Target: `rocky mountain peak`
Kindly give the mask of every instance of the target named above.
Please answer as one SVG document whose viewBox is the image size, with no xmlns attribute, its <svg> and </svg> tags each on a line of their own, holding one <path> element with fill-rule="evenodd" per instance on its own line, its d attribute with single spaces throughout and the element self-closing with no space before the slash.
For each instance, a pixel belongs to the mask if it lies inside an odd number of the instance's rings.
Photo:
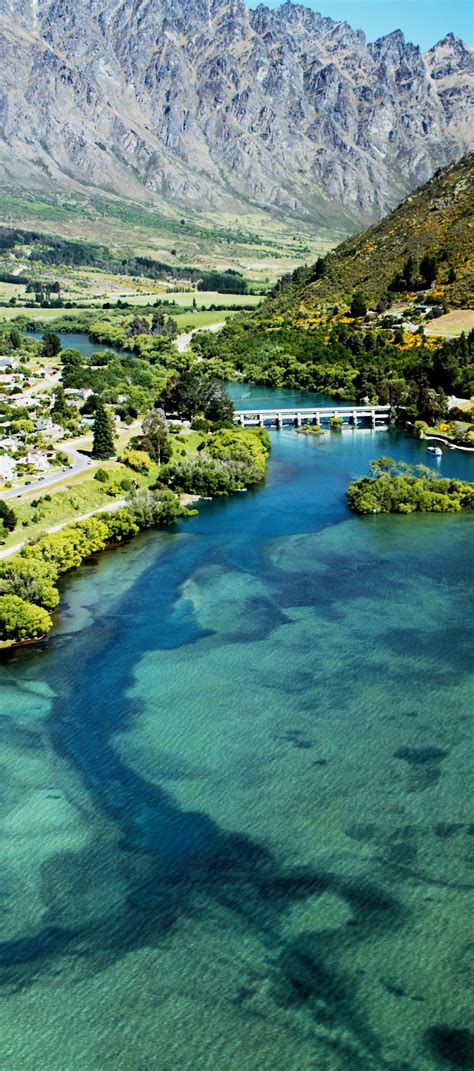
<svg viewBox="0 0 474 1071">
<path fill-rule="evenodd" d="M 338 218 L 350 225 L 379 216 L 437 168 L 461 156 L 472 145 L 474 51 L 450 33 L 424 56 L 398 29 L 368 45 L 363 32 L 295 3 L 249 10 L 242 0 L 0 0 L 0 46 L 5 74 L 0 93 L 0 154 L 5 182 L 30 188 L 100 189 L 138 199 L 165 201 L 206 210 L 236 211 L 254 204 L 285 215 L 296 213 L 318 222 Z"/>
</svg>

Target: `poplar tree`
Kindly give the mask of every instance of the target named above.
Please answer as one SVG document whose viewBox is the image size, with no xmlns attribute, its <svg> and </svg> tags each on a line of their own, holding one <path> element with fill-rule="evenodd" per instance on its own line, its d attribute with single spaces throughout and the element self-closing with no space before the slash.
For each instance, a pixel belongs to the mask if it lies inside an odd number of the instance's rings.
<svg viewBox="0 0 474 1071">
<path fill-rule="evenodd" d="M 98 399 L 96 407 L 93 434 L 93 443 L 92 456 L 97 459 L 104 460 L 110 458 L 115 455 L 115 450 L 112 426 L 110 418 L 101 399 Z"/>
</svg>

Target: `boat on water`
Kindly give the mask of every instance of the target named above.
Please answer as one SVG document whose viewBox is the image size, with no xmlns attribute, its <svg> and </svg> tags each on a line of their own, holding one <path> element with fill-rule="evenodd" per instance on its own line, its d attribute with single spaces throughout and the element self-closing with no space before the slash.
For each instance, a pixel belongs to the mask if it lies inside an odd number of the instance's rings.
<svg viewBox="0 0 474 1071">
<path fill-rule="evenodd" d="M 440 447 L 434 446 L 428 446 L 426 451 L 438 457 L 442 456 L 442 451 Z"/>
</svg>

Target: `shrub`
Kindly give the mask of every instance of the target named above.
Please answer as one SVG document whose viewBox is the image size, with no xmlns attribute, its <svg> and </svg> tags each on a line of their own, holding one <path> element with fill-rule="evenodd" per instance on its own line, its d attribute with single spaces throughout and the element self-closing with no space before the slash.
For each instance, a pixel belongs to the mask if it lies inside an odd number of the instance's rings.
<svg viewBox="0 0 474 1071">
<path fill-rule="evenodd" d="M 13 594 L 0 595 L 0 639 L 4 641 L 18 641 L 29 638 L 35 638 L 45 635 L 52 626 L 52 619 L 45 609 L 30 603 Z"/>
<path fill-rule="evenodd" d="M 8 506 L 8 503 L 3 500 L 0 500 L 0 527 L 4 527 L 8 531 L 13 532 L 17 524 L 17 516 L 12 508 Z"/>
<path fill-rule="evenodd" d="M 59 594 L 55 586 L 57 571 L 54 566 L 41 560 L 21 558 L 17 555 L 0 565 L 0 594 L 8 594 L 17 596 L 28 602 L 34 603 L 48 610 L 54 609 L 59 601 Z"/>
<path fill-rule="evenodd" d="M 329 422 L 331 431 L 341 431 L 343 426 L 343 419 L 339 416 L 332 416 Z"/>
<path fill-rule="evenodd" d="M 146 474 L 150 472 L 152 465 L 149 455 L 145 451 L 139 450 L 129 450 L 124 455 L 122 461 L 132 470 L 142 474 Z"/>
<path fill-rule="evenodd" d="M 99 482 L 104 483 L 108 483 L 109 479 L 109 475 L 105 469 L 99 468 L 94 475 L 94 479 Z"/>
<path fill-rule="evenodd" d="M 155 526 L 165 526 L 173 523 L 183 511 L 178 498 L 167 488 L 163 490 L 155 491 L 147 489 L 141 491 L 129 498 L 127 504 L 128 509 L 140 528 Z"/>
</svg>

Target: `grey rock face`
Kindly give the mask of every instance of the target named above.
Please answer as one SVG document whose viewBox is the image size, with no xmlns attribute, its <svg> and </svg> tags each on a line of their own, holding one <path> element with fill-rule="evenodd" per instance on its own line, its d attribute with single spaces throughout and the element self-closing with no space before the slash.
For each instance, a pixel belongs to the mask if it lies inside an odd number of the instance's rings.
<svg viewBox="0 0 474 1071">
<path fill-rule="evenodd" d="M 451 34 L 424 55 L 398 30 L 368 45 L 362 32 L 289 2 L 272 11 L 262 5 L 251 11 L 238 0 L 0 0 L 0 58 L 4 74 L 0 87 L 0 180 L 25 187 L 52 186 L 106 191 L 159 203 L 164 200 L 209 211 L 268 206 L 283 214 L 298 214 L 310 219 L 370 220 L 382 214 L 439 167 L 460 157 L 473 145 L 474 52 Z"/>
</svg>

